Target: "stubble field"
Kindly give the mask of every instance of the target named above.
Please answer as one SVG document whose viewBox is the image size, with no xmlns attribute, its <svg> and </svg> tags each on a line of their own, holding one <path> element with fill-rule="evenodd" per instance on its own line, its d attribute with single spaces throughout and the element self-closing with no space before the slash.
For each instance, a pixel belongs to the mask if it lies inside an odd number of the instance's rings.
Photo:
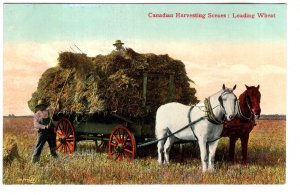
<svg viewBox="0 0 300 195">
<path fill-rule="evenodd" d="M 216 155 L 216 172 L 202 174 L 200 167 L 200 155 L 197 147 L 187 144 L 183 146 L 183 153 L 179 155 L 179 146 L 175 145 L 171 153 L 171 164 L 168 166 L 161 166 L 157 165 L 156 156 L 156 146 L 149 147 L 138 151 L 140 153 L 132 163 L 110 161 L 106 153 L 96 153 L 94 142 L 78 142 L 77 149 L 73 155 L 67 155 L 59 154 L 59 159 L 53 160 L 49 154 L 49 146 L 46 144 L 43 150 L 40 163 L 32 164 L 30 160 L 32 155 L 36 139 L 36 134 L 33 127 L 31 118 L 4 118 L 3 121 L 3 152 L 5 155 L 9 140 L 13 140 L 17 143 L 20 159 L 16 159 L 10 164 L 4 163 L 3 168 L 3 183 L 6 184 L 284 184 L 286 172 L 286 129 L 285 120 L 258 120 L 257 125 L 250 135 L 248 154 L 248 164 L 245 165 L 241 164 L 241 154 L 240 141 L 237 142 L 235 163 L 229 162 L 228 155 L 228 138 L 222 138 L 219 143 Z"/>
</svg>

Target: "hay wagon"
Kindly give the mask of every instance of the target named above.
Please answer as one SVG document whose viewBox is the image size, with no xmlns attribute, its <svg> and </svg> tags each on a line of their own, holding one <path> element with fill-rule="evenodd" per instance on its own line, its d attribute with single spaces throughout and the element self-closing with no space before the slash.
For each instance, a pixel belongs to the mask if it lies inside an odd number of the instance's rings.
<svg viewBox="0 0 300 195">
<path fill-rule="evenodd" d="M 129 161 L 133 160 L 136 154 L 136 149 L 145 145 L 146 142 L 155 140 L 155 113 L 149 113 L 146 117 L 135 118 L 124 116 L 112 112 L 110 113 L 57 113 L 54 118 L 55 130 L 56 135 L 57 151 L 67 154 L 72 154 L 75 150 L 77 141 L 78 142 L 87 140 L 95 142 L 96 150 L 102 151 L 107 148 L 110 159 L 117 160 L 121 160 L 125 159 Z M 147 85 L 149 79 L 157 79 L 161 78 L 168 79 L 168 95 L 167 102 L 163 103 L 174 101 L 174 77 L 175 73 L 146 73 L 142 75 L 143 83 L 143 90 L 141 93 L 143 96 L 143 105 L 144 109 L 147 109 Z"/>
</svg>

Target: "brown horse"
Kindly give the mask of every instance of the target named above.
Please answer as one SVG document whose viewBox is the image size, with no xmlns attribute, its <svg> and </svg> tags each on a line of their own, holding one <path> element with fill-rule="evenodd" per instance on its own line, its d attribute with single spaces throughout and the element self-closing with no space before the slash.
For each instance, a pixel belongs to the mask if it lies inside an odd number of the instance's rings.
<svg viewBox="0 0 300 195">
<path fill-rule="evenodd" d="M 255 117 L 259 118 L 261 113 L 260 104 L 261 95 L 259 91 L 259 84 L 257 87 L 253 86 L 248 87 L 246 84 L 246 90 L 239 96 L 238 107 L 238 117 L 231 121 L 225 121 L 223 131 L 221 137 L 230 137 L 229 152 L 229 157 L 231 161 L 234 161 L 235 149 L 236 140 L 240 139 L 242 147 L 242 158 L 244 163 L 247 163 L 247 154 L 249 135 L 252 130 L 256 124 L 255 121 Z"/>
</svg>

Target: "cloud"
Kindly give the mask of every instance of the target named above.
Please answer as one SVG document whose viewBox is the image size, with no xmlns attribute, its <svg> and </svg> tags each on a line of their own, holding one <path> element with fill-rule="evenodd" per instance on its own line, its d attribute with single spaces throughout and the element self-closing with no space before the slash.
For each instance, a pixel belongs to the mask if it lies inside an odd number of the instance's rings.
<svg viewBox="0 0 300 195">
<path fill-rule="evenodd" d="M 196 64 L 192 62 L 185 62 L 187 71 L 192 80 L 197 80 L 199 84 L 206 84 L 211 82 L 215 82 L 217 80 L 223 81 L 240 80 L 256 80 L 260 78 L 267 77 L 271 75 L 275 75 L 277 74 L 282 75 L 286 75 L 286 69 L 277 65 L 273 65 L 269 64 L 265 65 L 258 65 L 254 67 L 244 64 L 217 64 L 214 66 L 201 64 L 201 65 Z"/>
</svg>

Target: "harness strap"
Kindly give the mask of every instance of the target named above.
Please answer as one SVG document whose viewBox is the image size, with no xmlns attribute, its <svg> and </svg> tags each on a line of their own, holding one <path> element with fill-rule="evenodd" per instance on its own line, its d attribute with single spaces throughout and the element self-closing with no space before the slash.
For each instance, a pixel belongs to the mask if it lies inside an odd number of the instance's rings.
<svg viewBox="0 0 300 195">
<path fill-rule="evenodd" d="M 191 124 L 191 112 L 194 107 L 195 106 L 191 106 L 189 110 L 188 115 L 189 124 Z M 194 125 L 190 125 L 190 127 L 194 136 L 198 142 L 198 138 L 195 134 L 194 129 Z"/>
<path fill-rule="evenodd" d="M 213 110 L 211 106 L 209 97 L 205 99 L 204 102 L 205 107 L 206 111 L 206 116 L 209 122 L 210 122 L 214 124 L 219 125 L 223 124 L 223 121 L 222 121 L 215 117 L 214 112 L 213 114 Z"/>
</svg>

